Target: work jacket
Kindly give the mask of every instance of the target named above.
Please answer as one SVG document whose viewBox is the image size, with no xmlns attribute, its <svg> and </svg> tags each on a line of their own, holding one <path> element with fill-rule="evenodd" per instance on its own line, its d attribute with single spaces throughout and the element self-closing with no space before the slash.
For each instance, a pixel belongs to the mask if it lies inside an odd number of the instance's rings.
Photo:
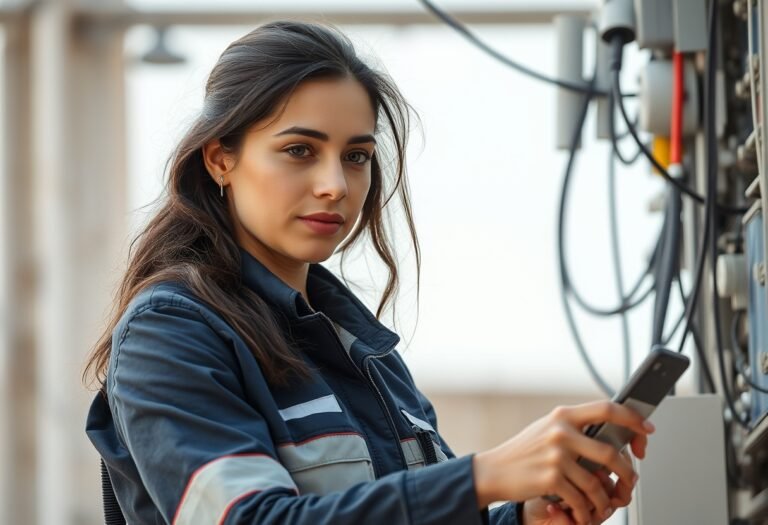
<svg viewBox="0 0 768 525">
<path fill-rule="evenodd" d="M 85 432 L 105 462 L 118 501 L 128 524 L 273 524 L 470 525 L 486 523 L 517 525 L 520 506 L 512 503 L 479 512 L 475 491 L 471 454 L 457 459 L 438 432 L 433 407 L 416 386 L 396 347 L 400 338 L 380 323 L 340 280 L 320 264 L 310 264 L 306 291 L 316 311 L 312 310 L 299 292 L 288 286 L 242 248 L 242 281 L 272 307 L 279 325 L 298 346 L 311 371 L 310 379 L 295 380 L 288 386 L 270 386 L 245 341 L 216 311 L 177 282 L 163 282 L 144 289 L 131 302 L 114 331 L 105 387 L 92 401 Z"/>
</svg>

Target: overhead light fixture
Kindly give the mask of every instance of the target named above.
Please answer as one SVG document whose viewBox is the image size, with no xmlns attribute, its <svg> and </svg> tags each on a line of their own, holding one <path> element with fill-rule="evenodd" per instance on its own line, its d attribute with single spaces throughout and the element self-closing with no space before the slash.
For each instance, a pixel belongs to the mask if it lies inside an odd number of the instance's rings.
<svg viewBox="0 0 768 525">
<path fill-rule="evenodd" d="M 167 26 L 156 26 L 156 39 L 154 47 L 142 56 L 141 61 L 146 63 L 162 65 L 181 64 L 186 63 L 186 57 L 174 53 L 167 47 L 166 42 Z"/>
</svg>

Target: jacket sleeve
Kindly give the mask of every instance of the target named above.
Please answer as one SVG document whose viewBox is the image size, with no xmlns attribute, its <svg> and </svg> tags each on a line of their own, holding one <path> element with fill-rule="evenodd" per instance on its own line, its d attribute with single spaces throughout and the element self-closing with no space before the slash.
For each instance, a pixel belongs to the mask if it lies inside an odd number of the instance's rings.
<svg viewBox="0 0 768 525">
<path fill-rule="evenodd" d="M 481 520 L 484 525 L 522 525 L 523 521 L 522 512 L 524 502 L 509 502 L 492 510 L 484 509 L 481 514 Z M 402 357 L 398 355 L 402 365 L 408 373 L 412 387 L 417 394 L 420 403 L 430 423 L 437 433 L 441 448 L 448 458 L 456 458 L 454 453 L 443 438 L 439 433 L 436 412 L 432 404 L 426 396 L 416 387 L 415 382 Z"/>
<path fill-rule="evenodd" d="M 169 304 L 148 304 L 137 308 L 116 338 L 107 379 L 110 406 L 119 436 L 132 457 L 144 486 L 167 523 L 178 524 L 293 524 L 298 525 L 380 523 L 427 525 L 469 525 L 482 523 L 475 494 L 471 456 L 457 458 L 421 469 L 398 472 L 327 495 L 300 494 L 287 470 L 280 464 L 265 419 L 246 399 L 236 355 L 226 335 L 208 313 L 192 305 L 169 300 Z"/>
</svg>

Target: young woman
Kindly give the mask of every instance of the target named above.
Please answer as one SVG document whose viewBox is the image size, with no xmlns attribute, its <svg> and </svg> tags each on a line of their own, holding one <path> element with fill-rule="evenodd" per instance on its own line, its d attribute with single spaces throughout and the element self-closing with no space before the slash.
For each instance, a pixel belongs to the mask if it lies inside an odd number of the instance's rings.
<svg viewBox="0 0 768 525">
<path fill-rule="evenodd" d="M 643 458 L 649 426 L 632 411 L 607 401 L 556 409 L 493 450 L 456 458 L 438 432 L 434 409 L 415 385 L 396 348 L 399 337 L 376 320 L 398 286 L 397 269 L 382 216 L 391 196 L 399 194 L 418 260 L 418 243 L 410 212 L 404 158 L 409 108 L 390 80 L 363 64 L 343 34 L 322 25 L 277 21 L 258 28 L 226 48 L 207 81 L 203 110 L 172 156 L 165 203 L 139 237 L 115 302 L 115 314 L 85 369 L 101 382 L 86 423 L 88 436 L 104 460 L 122 512 L 130 524 L 465 524 L 496 523 L 547 525 L 600 523 L 629 500 L 636 478 L 629 456 L 581 435 L 583 426 L 607 420 L 634 430 L 633 454 Z M 376 317 L 320 261 L 367 238 L 391 272 Z M 580 455 L 602 464 L 618 476 L 615 484 L 604 471 L 595 476 L 576 464 Z M 541 496 L 557 493 L 565 502 L 554 506 Z M 488 512 L 487 506 L 495 501 L 510 501 Z"/>
</svg>

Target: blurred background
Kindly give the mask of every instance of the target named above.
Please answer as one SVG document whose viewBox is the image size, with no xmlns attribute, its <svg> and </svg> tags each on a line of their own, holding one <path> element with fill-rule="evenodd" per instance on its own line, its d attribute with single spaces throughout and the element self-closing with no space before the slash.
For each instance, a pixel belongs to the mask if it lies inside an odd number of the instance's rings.
<svg viewBox="0 0 768 525">
<path fill-rule="evenodd" d="M 420 116 L 407 153 L 415 217 L 423 253 L 420 300 L 416 301 L 415 263 L 396 213 L 394 227 L 400 233 L 402 285 L 396 308 L 384 321 L 402 335 L 400 348 L 419 385 L 436 405 L 441 432 L 458 455 L 498 444 L 556 406 L 603 398 L 580 358 L 563 312 L 556 241 L 558 201 L 568 153 L 555 147 L 557 88 L 520 74 L 479 50 L 428 12 L 417 0 L 345 1 L 160 0 L 0 1 L 0 95 L 3 101 L 0 176 L 0 335 L 0 429 L 0 524 L 102 524 L 98 457 L 84 433 L 85 413 L 95 393 L 81 383 L 83 365 L 105 323 L 131 240 L 152 214 L 154 201 L 162 196 L 165 161 L 200 108 L 206 76 L 225 47 L 263 21 L 287 17 L 331 22 L 347 32 L 370 62 L 389 73 Z M 567 222 L 569 233 L 567 252 L 575 284 L 595 303 L 611 307 L 619 302 L 611 261 L 607 182 L 610 142 L 596 140 L 594 117 L 589 113 L 575 170 Z M 439 3 L 495 49 L 548 76 L 556 74 L 557 52 L 553 19 L 558 13 L 588 14 L 598 0 L 443 0 Z M 621 257 L 627 283 L 643 273 L 663 219 L 652 205 L 665 185 L 643 160 L 616 172 Z M 623 382 L 622 333 L 619 319 L 599 320 L 576 313 L 583 340 L 600 372 L 615 389 Z M 379 302 L 383 271 L 371 249 L 344 263 L 351 284 L 373 311 Z M 628 319 L 635 366 L 650 348 L 651 303 L 636 308 Z M 626 47 L 623 83 L 626 90 L 636 90 L 639 67 L 649 55 L 632 43 Z M 594 65 L 594 34 L 585 35 L 584 76 Z M 677 318 L 682 307 L 675 294 L 670 303 L 670 318 Z M 687 374 L 680 389 L 694 390 Z M 335 257 L 326 266 L 339 270 Z M 622 523 L 620 512 L 609 523 Z"/>
</svg>

